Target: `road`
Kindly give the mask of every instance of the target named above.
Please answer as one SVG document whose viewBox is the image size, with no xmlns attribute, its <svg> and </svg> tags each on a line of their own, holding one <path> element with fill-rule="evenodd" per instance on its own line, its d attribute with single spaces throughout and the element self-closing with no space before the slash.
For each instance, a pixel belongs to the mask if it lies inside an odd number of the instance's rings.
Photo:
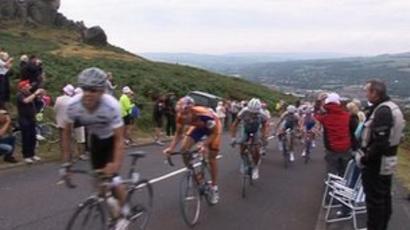
<svg viewBox="0 0 410 230">
<path fill-rule="evenodd" d="M 325 174 L 325 167 L 322 148 L 317 148 L 312 160 L 308 165 L 304 164 L 301 158 L 297 154 L 297 160 L 289 169 L 284 169 L 282 158 L 276 148 L 276 144 L 272 140 L 268 150 L 268 154 L 263 160 L 260 172 L 261 177 L 249 191 L 246 199 L 241 199 L 240 190 L 239 157 L 236 149 L 232 149 L 228 144 L 228 138 L 225 135 L 222 150 L 222 158 L 219 162 L 220 167 L 219 186 L 221 198 L 220 203 L 213 207 L 203 206 L 200 222 L 196 229 L 231 229 L 240 230 L 259 229 L 264 230 L 279 229 L 284 230 L 315 229 L 320 206 L 320 200 L 323 189 L 323 178 Z M 90 180 L 82 175 L 74 178 L 79 187 L 73 190 L 57 185 L 59 163 L 49 163 L 47 164 L 22 167 L 0 172 L 0 230 L 56 230 L 63 229 L 76 204 L 89 195 L 91 191 Z M 154 184 L 154 209 L 148 228 L 154 230 L 165 229 L 189 229 L 183 222 L 179 212 L 178 193 L 179 181 L 181 174 Z M 144 177 L 152 179 L 176 170 L 181 167 L 180 163 L 175 168 L 165 165 L 160 146 L 149 146 L 140 148 L 150 153 L 138 164 Z"/>
</svg>

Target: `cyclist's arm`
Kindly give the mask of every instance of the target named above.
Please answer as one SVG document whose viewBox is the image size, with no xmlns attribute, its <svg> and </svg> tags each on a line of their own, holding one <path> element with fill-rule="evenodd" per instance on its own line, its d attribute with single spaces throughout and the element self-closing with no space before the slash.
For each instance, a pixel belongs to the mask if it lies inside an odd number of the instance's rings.
<svg viewBox="0 0 410 230">
<path fill-rule="evenodd" d="M 241 120 L 238 118 L 237 118 L 231 126 L 230 133 L 231 131 L 231 137 L 234 138 L 236 137 L 237 129 L 238 126 Z"/>
<path fill-rule="evenodd" d="M 275 130 L 278 130 L 280 125 L 281 125 L 285 118 L 286 114 L 286 112 L 282 114 L 278 122 L 275 127 Z"/>
<path fill-rule="evenodd" d="M 172 140 L 169 148 L 171 149 L 175 149 L 178 144 L 182 139 L 184 131 L 184 127 L 186 127 L 182 124 L 177 122 L 176 127 L 176 132 L 174 137 L 173 140 Z"/>
<path fill-rule="evenodd" d="M 115 166 L 115 171 L 117 171 L 118 172 L 121 167 L 122 161 L 123 163 L 124 153 L 124 126 L 121 126 L 121 127 L 114 129 L 114 156 L 113 163 Z"/>
<path fill-rule="evenodd" d="M 269 122 L 267 119 L 263 124 L 261 128 L 262 137 L 263 139 L 267 138 L 267 137 L 269 134 Z"/>
</svg>

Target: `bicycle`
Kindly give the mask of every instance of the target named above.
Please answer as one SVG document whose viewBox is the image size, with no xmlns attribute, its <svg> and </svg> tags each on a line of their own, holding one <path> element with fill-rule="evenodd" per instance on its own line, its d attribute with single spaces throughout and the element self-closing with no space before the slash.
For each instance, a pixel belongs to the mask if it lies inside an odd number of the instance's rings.
<svg viewBox="0 0 410 230">
<path fill-rule="evenodd" d="M 281 139 L 282 151 L 284 159 L 284 167 L 288 169 L 289 163 L 291 163 L 290 158 L 290 152 L 288 151 L 292 151 L 294 146 L 294 132 L 292 129 L 288 129 L 284 131 L 286 132 L 282 134 L 281 133 L 279 138 Z"/>
<path fill-rule="evenodd" d="M 50 122 L 46 122 L 44 123 L 37 123 L 35 128 L 37 137 L 36 137 L 38 142 L 43 141 L 44 141 L 50 144 L 54 144 L 60 141 L 57 125 L 54 123 Z M 16 139 L 16 144 L 20 146 L 22 145 L 22 139 L 21 128 L 20 128 L 18 123 L 14 121 L 13 125 L 12 134 Z"/>
<path fill-rule="evenodd" d="M 249 133 L 249 138 L 246 142 L 242 144 L 244 148 L 243 153 L 239 154 L 241 155 L 242 162 L 243 164 L 241 168 L 242 175 L 241 192 L 242 198 L 246 198 L 246 189 L 248 183 L 252 187 L 253 185 L 253 180 L 252 176 L 254 168 L 252 161 L 250 157 L 252 157 L 251 153 L 258 150 L 257 147 L 259 144 L 255 142 L 254 133 Z M 237 144 L 239 143 L 233 143 L 233 147 Z"/>
<path fill-rule="evenodd" d="M 69 173 L 90 175 L 96 179 L 97 188 L 96 193 L 92 195 L 79 204 L 70 219 L 65 229 L 68 230 L 75 230 L 84 229 L 115 230 L 116 223 L 119 219 L 120 214 L 118 201 L 114 196 L 112 191 L 115 185 L 118 185 L 118 182 L 113 182 L 112 177 L 108 177 L 99 170 L 95 170 L 91 172 L 84 170 L 72 169 L 70 165 L 64 168 Z M 135 171 L 136 164 L 139 159 L 144 157 L 146 153 L 138 151 L 137 152 L 129 153 L 128 156 L 132 157 L 131 168 L 128 173 L 128 179 L 121 180 L 119 183 L 127 186 L 127 197 L 126 201 L 130 208 L 130 214 L 124 218 L 130 222 L 127 229 L 145 229 L 150 218 L 153 204 L 153 190 L 151 184 L 146 179 L 140 179 L 140 174 Z M 69 177 L 64 174 L 62 178 L 68 188 L 76 188 Z M 142 199 L 136 199 L 140 194 L 147 196 Z M 94 224 L 93 220 L 97 221 Z M 147 203 L 141 203 L 145 201 Z"/>
<path fill-rule="evenodd" d="M 311 151 L 312 147 L 312 143 L 314 138 L 315 133 L 311 130 L 308 131 L 306 131 L 305 136 L 304 145 L 305 143 L 305 150 L 304 163 L 307 164 L 309 162 L 310 158 Z"/>
<path fill-rule="evenodd" d="M 208 205 L 212 206 L 211 200 L 212 192 L 212 187 L 210 181 L 210 173 L 207 161 L 199 149 L 197 149 L 183 153 L 179 152 L 170 153 L 167 157 L 168 164 L 171 166 L 175 166 L 172 161 L 171 156 L 178 155 L 183 155 L 184 160 L 187 164 L 187 171 L 182 177 L 180 183 L 180 191 L 179 195 L 180 201 L 180 207 L 181 213 L 183 217 L 184 222 L 190 227 L 194 227 L 198 223 L 200 215 L 201 207 L 201 201 L 204 197 L 208 204 Z"/>
</svg>

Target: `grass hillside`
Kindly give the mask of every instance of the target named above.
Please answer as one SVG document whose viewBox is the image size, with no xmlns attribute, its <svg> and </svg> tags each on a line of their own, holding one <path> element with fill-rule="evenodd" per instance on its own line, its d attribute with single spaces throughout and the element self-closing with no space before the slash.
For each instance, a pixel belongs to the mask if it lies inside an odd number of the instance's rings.
<svg viewBox="0 0 410 230">
<path fill-rule="evenodd" d="M 46 88 L 54 97 L 58 95 L 62 86 L 67 83 L 75 83 L 77 74 L 87 67 L 96 66 L 113 73 L 116 83 L 120 88 L 125 85 L 129 85 L 137 94 L 138 102 L 150 105 L 149 95 L 171 92 L 175 92 L 179 97 L 192 90 L 206 91 L 225 98 L 244 99 L 252 97 L 259 97 L 273 105 L 280 98 L 290 99 L 265 87 L 243 80 L 228 77 L 203 70 L 185 66 L 152 62 L 121 49 L 113 46 L 101 47 L 90 46 L 80 42 L 80 36 L 76 31 L 46 27 L 28 28 L 12 22 L 0 22 L 0 46 L 15 58 L 13 84 L 18 80 L 18 57 L 22 54 L 37 54 L 43 61 L 47 79 Z M 144 107 L 143 117 L 140 121 L 141 125 L 150 123 L 150 106 Z"/>
</svg>

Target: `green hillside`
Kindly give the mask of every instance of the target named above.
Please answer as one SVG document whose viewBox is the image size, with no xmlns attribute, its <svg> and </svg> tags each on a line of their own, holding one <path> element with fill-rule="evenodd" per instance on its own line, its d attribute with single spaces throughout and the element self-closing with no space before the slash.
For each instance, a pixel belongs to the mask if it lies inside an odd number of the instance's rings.
<svg viewBox="0 0 410 230">
<path fill-rule="evenodd" d="M 29 29 L 18 24 L 0 22 L 0 47 L 6 50 L 16 61 L 14 68 L 15 73 L 13 83 L 18 80 L 18 57 L 22 54 L 35 54 L 43 60 L 47 81 L 46 88 L 52 96 L 57 96 L 62 86 L 67 83 L 75 83 L 77 74 L 85 67 L 96 66 L 113 73 L 116 83 L 121 87 L 125 85 L 131 86 L 137 94 L 138 102 L 147 105 L 144 109 L 143 118 L 139 122 L 146 125 L 150 119 L 150 99 L 152 95 L 170 92 L 175 92 L 179 97 L 192 90 L 202 90 L 225 98 L 244 99 L 252 97 L 259 97 L 273 105 L 279 98 L 285 98 L 284 95 L 274 92 L 267 88 L 244 80 L 228 77 L 203 70 L 185 66 L 152 62 L 113 46 L 103 47 L 96 47 L 87 45 L 80 42 L 80 36 L 76 31 L 46 27 L 39 27 Z"/>
</svg>

